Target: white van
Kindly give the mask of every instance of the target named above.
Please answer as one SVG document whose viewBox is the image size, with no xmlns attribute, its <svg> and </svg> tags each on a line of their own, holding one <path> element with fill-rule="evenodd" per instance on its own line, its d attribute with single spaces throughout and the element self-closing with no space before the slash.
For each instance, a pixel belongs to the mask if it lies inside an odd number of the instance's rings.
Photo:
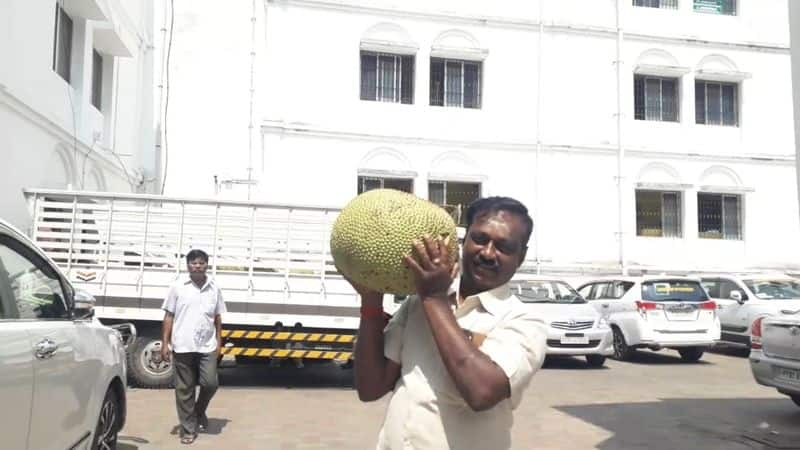
<svg viewBox="0 0 800 450">
<path fill-rule="evenodd" d="M 613 333 L 614 358 L 621 360 L 629 359 L 633 351 L 638 348 L 657 350 L 668 348 L 677 350 L 684 361 L 698 361 L 706 349 L 712 347 L 720 337 L 720 323 L 715 302 L 711 301 L 698 279 L 674 276 L 656 276 L 626 277 L 622 276 L 592 280 L 580 286 L 577 291 L 603 315 L 607 316 Z"/>
</svg>

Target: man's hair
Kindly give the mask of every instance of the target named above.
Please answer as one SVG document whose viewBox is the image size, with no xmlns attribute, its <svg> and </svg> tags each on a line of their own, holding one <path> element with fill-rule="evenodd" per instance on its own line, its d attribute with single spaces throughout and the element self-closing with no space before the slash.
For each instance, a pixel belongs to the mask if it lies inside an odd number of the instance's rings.
<svg viewBox="0 0 800 450">
<path fill-rule="evenodd" d="M 193 249 L 187 253 L 186 258 L 187 263 L 191 263 L 194 259 L 201 259 L 205 262 L 208 263 L 209 258 L 208 254 L 204 251 L 199 249 Z"/>
<path fill-rule="evenodd" d="M 523 238 L 523 244 L 527 246 L 534 224 L 526 206 L 517 200 L 509 197 L 492 196 L 478 199 L 469 205 L 467 212 L 467 229 L 479 218 L 489 214 L 494 214 L 500 211 L 505 211 L 519 216 L 525 227 L 525 232 Z"/>
</svg>

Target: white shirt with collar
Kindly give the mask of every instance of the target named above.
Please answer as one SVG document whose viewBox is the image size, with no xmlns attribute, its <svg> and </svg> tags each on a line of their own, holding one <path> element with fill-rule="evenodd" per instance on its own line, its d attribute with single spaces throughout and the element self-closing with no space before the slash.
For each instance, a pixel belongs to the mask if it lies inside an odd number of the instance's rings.
<svg viewBox="0 0 800 450">
<path fill-rule="evenodd" d="M 225 313 L 226 309 L 221 290 L 212 278 L 207 277 L 204 285 L 200 288 L 189 279 L 177 282 L 171 286 L 170 290 L 161 308 L 174 315 L 171 340 L 172 350 L 176 353 L 210 353 L 216 351 L 217 343 L 216 329 L 214 323 L 215 316 Z"/>
<path fill-rule="evenodd" d="M 522 394 L 543 362 L 546 351 L 546 331 L 544 322 L 531 315 L 521 301 L 505 285 L 492 290 L 468 297 L 454 312 L 458 323 L 463 329 L 487 336 L 478 348 L 500 367 L 509 379 L 511 397 L 502 401 L 489 410 L 478 412 L 473 411 L 459 393 L 443 362 L 434 340 L 420 300 L 416 295 L 408 298 L 389 322 L 385 330 L 384 345 L 385 356 L 401 365 L 401 375 L 395 386 L 379 438 L 377 449 L 401 449 L 430 450 L 453 449 L 464 450 L 509 449 L 511 445 L 512 410 L 520 403 Z"/>
</svg>

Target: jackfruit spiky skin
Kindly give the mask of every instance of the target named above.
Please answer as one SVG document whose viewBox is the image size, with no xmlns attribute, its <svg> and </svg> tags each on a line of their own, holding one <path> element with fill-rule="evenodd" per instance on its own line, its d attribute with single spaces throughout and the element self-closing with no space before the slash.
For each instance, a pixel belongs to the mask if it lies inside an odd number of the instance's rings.
<svg viewBox="0 0 800 450">
<path fill-rule="evenodd" d="M 404 255 L 413 255 L 413 242 L 426 236 L 447 238 L 451 262 L 458 260 L 458 245 L 455 223 L 449 213 L 436 204 L 404 192 L 391 189 L 374 189 L 361 194 L 352 200 L 342 211 L 333 225 L 330 242 L 333 259 L 339 271 L 355 282 L 375 291 L 404 295 L 415 293 L 413 274 L 404 263 Z"/>
</svg>

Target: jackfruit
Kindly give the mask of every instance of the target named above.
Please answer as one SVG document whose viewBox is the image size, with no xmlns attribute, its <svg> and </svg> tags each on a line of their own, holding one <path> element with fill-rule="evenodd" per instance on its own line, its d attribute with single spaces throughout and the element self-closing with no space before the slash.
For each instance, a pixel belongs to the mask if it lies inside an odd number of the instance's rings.
<svg viewBox="0 0 800 450">
<path fill-rule="evenodd" d="M 455 221 L 443 208 L 431 202 L 401 191 L 390 189 L 376 189 L 362 193 L 348 203 L 333 224 L 330 240 L 331 254 L 339 271 L 355 282 L 376 291 L 401 295 L 416 293 L 413 274 L 404 261 L 404 255 L 413 255 L 413 242 L 426 236 L 440 237 L 448 243 L 449 257 L 452 263 L 458 259 L 458 246 Z"/>
</svg>

